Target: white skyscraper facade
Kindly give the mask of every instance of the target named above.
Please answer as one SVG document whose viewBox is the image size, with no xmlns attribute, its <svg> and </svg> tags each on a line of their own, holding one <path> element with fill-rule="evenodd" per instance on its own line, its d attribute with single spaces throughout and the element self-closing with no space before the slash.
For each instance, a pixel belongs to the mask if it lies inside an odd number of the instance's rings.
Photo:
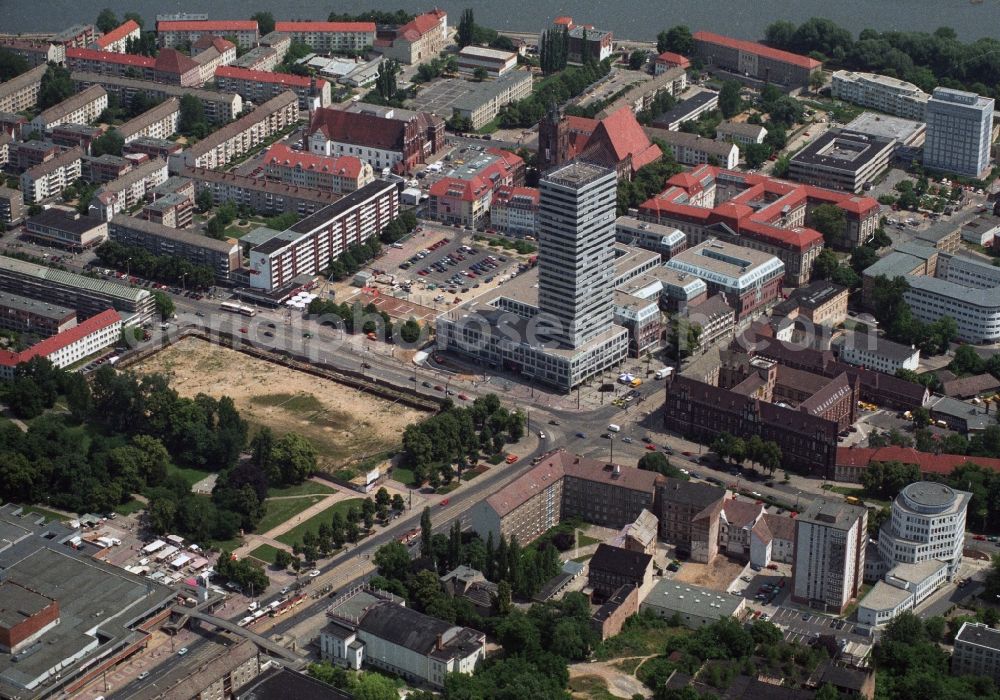
<svg viewBox="0 0 1000 700">
<path fill-rule="evenodd" d="M 994 100 L 974 93 L 939 87 L 935 89 L 927 103 L 926 114 L 927 125 L 923 159 L 924 167 L 970 177 L 981 177 L 989 171 Z"/>
</svg>

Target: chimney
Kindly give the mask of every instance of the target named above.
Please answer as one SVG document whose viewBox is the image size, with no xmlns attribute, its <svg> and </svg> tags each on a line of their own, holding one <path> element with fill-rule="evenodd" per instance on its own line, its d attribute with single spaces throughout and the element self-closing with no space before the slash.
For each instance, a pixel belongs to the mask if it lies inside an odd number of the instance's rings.
<svg viewBox="0 0 1000 700">
<path fill-rule="evenodd" d="M 439 651 L 443 650 L 444 648 L 443 634 L 438 634 L 436 642 L 436 649 Z"/>
</svg>

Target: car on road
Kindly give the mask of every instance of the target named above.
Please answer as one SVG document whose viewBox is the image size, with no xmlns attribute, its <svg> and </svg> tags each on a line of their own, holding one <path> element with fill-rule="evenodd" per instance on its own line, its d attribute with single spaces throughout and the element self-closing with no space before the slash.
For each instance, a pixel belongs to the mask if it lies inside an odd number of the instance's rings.
<svg viewBox="0 0 1000 700">
<path fill-rule="evenodd" d="M 577 432 L 576 435 L 577 438 L 585 439 L 586 438 L 586 434 L 582 432 Z"/>
<path fill-rule="evenodd" d="M 986 537 L 982 535 L 975 535 L 974 534 L 973 539 L 977 541 L 986 541 Z"/>
<path fill-rule="evenodd" d="M 626 436 L 622 438 L 622 442 L 627 444 L 631 444 L 633 441 L 632 437 Z"/>
<path fill-rule="evenodd" d="M 247 332 L 248 334 L 248 329 L 245 327 L 243 327 L 239 329 L 240 333 L 246 334 Z"/>
<path fill-rule="evenodd" d="M 656 451 L 656 446 L 653 444 L 645 444 L 645 449 L 652 451 Z"/>
<path fill-rule="evenodd" d="M 204 317 L 205 315 L 205 313 L 201 311 L 198 311 L 194 314 L 198 317 Z"/>
<path fill-rule="evenodd" d="M 641 438 L 643 443 L 652 443 L 652 439 L 648 436 L 644 436 Z"/>
<path fill-rule="evenodd" d="M 431 383 L 427 381 L 423 381 L 422 384 L 423 387 L 427 388 L 431 388 L 432 386 L 432 384 Z"/>
<path fill-rule="evenodd" d="M 309 578 L 314 578 L 319 576 L 321 572 L 317 569 L 312 569 L 308 574 Z"/>
<path fill-rule="evenodd" d="M 689 451 L 682 451 L 682 455 L 688 457 L 693 456 L 693 453 Z"/>
<path fill-rule="evenodd" d="M 545 440 L 546 438 L 546 436 L 544 432 L 543 431 L 539 431 L 538 434 L 538 438 L 541 440 Z"/>
<path fill-rule="evenodd" d="M 178 650 L 177 654 L 178 656 L 182 656 L 186 655 L 189 651 L 187 647 L 182 647 L 182 648 Z"/>
<path fill-rule="evenodd" d="M 436 385 L 432 388 L 437 391 L 444 391 L 444 387 L 440 385 Z"/>
<path fill-rule="evenodd" d="M 279 590 L 280 595 L 285 595 L 289 592 L 289 588 L 290 587 L 286 586 Z"/>
<path fill-rule="evenodd" d="M 308 339 L 312 338 L 313 337 L 312 333 L 306 332 L 304 333 L 303 334 L 303 338 Z"/>
<path fill-rule="evenodd" d="M 752 581 L 752 577 L 744 575 L 740 577 L 742 581 L 748 582 L 748 583 Z"/>
<path fill-rule="evenodd" d="M 361 366 L 363 369 L 367 369 L 371 368 L 371 365 L 367 362 L 363 362 L 362 361 Z"/>
<path fill-rule="evenodd" d="M 607 433 L 602 433 L 601 436 L 604 439 L 612 439 L 612 438 L 611 434 L 606 432 Z"/>
<path fill-rule="evenodd" d="M 266 331 L 262 334 L 266 337 L 273 338 L 274 336 L 273 332 L 269 331 Z"/>
<path fill-rule="evenodd" d="M 438 504 L 441 506 L 446 506 L 449 504 L 450 500 L 451 499 L 445 498 Z"/>
<path fill-rule="evenodd" d="M 469 396 L 467 394 L 463 393 L 459 393 L 458 396 L 459 399 L 464 401 L 468 401 L 469 400 Z"/>
<path fill-rule="evenodd" d="M 549 424 L 552 425 L 556 426 L 560 425 L 559 421 L 554 419 L 550 420 L 549 419 Z"/>
</svg>

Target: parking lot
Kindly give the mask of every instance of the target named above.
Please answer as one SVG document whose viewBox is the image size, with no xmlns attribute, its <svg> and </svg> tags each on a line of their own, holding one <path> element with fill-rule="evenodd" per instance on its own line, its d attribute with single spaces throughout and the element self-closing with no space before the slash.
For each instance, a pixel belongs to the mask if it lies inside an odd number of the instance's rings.
<svg viewBox="0 0 1000 700">
<path fill-rule="evenodd" d="M 849 639 L 853 637 L 855 641 L 867 640 L 869 636 L 867 628 L 845 620 L 811 612 L 782 607 L 777 610 L 771 617 L 771 621 L 783 628 L 785 632 L 785 639 L 790 642 L 807 643 L 822 635 L 832 635 L 840 639 Z"/>
</svg>

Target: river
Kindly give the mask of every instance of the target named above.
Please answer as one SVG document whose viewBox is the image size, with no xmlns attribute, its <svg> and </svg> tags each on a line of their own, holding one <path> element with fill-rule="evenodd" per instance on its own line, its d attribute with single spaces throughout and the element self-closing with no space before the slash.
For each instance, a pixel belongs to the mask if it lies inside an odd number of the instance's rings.
<svg viewBox="0 0 1000 700">
<path fill-rule="evenodd" d="M 533 0 L 529 2 L 486 0 L 440 0 L 436 4 L 449 12 L 449 21 L 456 23 L 463 8 L 472 7 L 478 24 L 512 31 L 535 31 L 549 24 L 556 15 L 570 15 L 577 21 L 613 31 L 617 37 L 652 41 L 659 30 L 678 24 L 749 39 L 761 38 L 766 26 L 779 18 L 798 23 L 814 16 L 828 17 L 856 33 L 863 29 L 932 31 L 941 26 L 951 26 L 964 41 L 989 36 L 1000 38 L 1000 0 L 986 0 L 975 4 L 970 0 L 807 0 L 645 0 L 609 0 L 597 3 L 592 0 Z M 260 9 L 270 10 L 278 19 L 325 19 L 330 11 L 355 12 L 367 9 L 395 9 L 402 7 L 416 11 L 431 7 L 433 0 L 344 0 L 334 3 L 315 0 L 288 0 L 272 3 L 255 0 L 214 0 L 210 3 L 181 0 L 0 0 L 0 32 L 35 32 L 62 29 L 76 22 L 93 22 L 102 7 L 110 7 L 120 15 L 128 10 L 140 12 L 151 27 L 157 13 L 208 12 L 211 18 L 242 18 Z"/>
</svg>

